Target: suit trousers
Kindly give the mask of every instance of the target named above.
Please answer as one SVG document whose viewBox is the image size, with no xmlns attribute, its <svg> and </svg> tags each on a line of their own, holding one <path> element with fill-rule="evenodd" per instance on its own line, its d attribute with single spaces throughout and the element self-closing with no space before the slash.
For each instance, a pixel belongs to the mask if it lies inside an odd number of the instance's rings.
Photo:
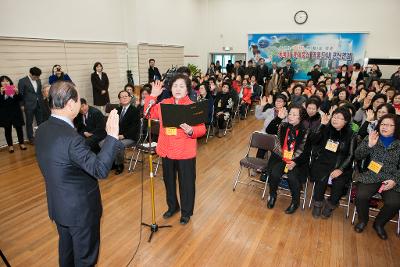
<svg viewBox="0 0 400 267">
<path fill-rule="evenodd" d="M 356 203 L 356 207 L 358 214 L 358 220 L 361 222 L 367 223 L 369 219 L 369 201 L 372 196 L 377 193 L 382 183 L 365 184 L 360 182 L 357 187 Z M 393 190 L 384 191 L 381 193 L 383 200 L 384 204 L 376 218 L 374 222 L 378 225 L 383 226 L 397 214 L 400 208 L 400 193 Z"/>
<path fill-rule="evenodd" d="M 5 135 L 6 141 L 8 146 L 12 146 L 13 145 L 12 132 L 12 125 L 10 122 L 10 124 L 4 127 L 5 131 Z M 15 126 L 16 131 L 17 133 L 18 141 L 20 145 L 25 143 L 24 142 L 23 131 L 22 126 Z"/>
<path fill-rule="evenodd" d="M 192 216 L 193 214 L 195 199 L 195 191 L 196 169 L 196 158 L 179 160 L 170 159 L 166 157 L 162 158 L 162 163 L 165 187 L 166 187 L 166 199 L 169 211 L 175 211 L 179 209 L 179 205 L 176 192 L 176 174 L 178 174 L 179 186 L 180 201 L 181 207 L 181 215 L 187 217 Z"/>
<path fill-rule="evenodd" d="M 270 171 L 269 180 L 270 195 L 275 196 L 276 198 L 279 184 L 282 178 L 286 164 L 284 161 L 278 161 L 270 158 L 270 162 L 268 168 Z M 287 173 L 289 187 L 291 192 L 292 198 L 292 202 L 298 204 L 300 203 L 301 182 L 299 177 L 300 173 L 298 167 L 294 167 L 292 170 Z"/>
<path fill-rule="evenodd" d="M 25 106 L 25 108 L 26 126 L 27 136 L 30 141 L 33 140 L 33 126 L 32 126 L 34 117 L 36 120 L 37 126 L 39 126 L 42 122 L 42 111 L 41 111 L 39 103 L 38 102 L 35 109 L 28 109 L 30 108 Z"/>
<path fill-rule="evenodd" d="M 93 224 L 82 227 L 72 226 L 64 226 L 56 223 L 59 236 L 59 263 L 60 267 L 85 267 L 94 266 L 97 262 L 99 252 L 100 240 L 100 217 L 99 220 Z"/>
</svg>

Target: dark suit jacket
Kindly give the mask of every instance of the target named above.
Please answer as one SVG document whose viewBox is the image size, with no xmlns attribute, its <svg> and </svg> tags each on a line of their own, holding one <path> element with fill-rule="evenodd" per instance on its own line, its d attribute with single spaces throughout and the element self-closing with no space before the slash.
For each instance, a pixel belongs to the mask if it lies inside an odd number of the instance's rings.
<svg viewBox="0 0 400 267">
<path fill-rule="evenodd" d="M 109 81 L 108 77 L 106 73 L 102 72 L 102 79 L 100 79 L 99 75 L 95 72 L 91 74 L 91 80 L 93 91 L 93 95 L 94 105 L 99 106 L 103 106 L 110 102 L 108 89 L 109 87 Z M 101 93 L 102 89 L 106 91 L 106 93 L 102 95 Z"/>
<path fill-rule="evenodd" d="M 36 155 L 38 163 L 45 180 L 48 205 L 49 217 L 57 223 L 66 226 L 85 226 L 90 225 L 99 220 L 102 214 L 102 209 L 100 192 L 97 179 L 106 178 L 110 170 L 116 155 L 117 149 L 123 149 L 122 143 L 110 136 L 106 137 L 104 144 L 101 150 L 97 155 L 90 151 L 90 149 L 85 143 L 85 139 L 76 132 L 76 130 L 64 121 L 54 117 L 50 117 L 49 120 L 41 124 L 36 132 L 35 143 Z"/>
<path fill-rule="evenodd" d="M 43 99 L 42 92 L 42 88 L 41 81 L 37 79 L 37 86 L 38 84 L 37 92 L 35 92 L 34 88 L 28 76 L 25 77 L 19 80 L 18 87 L 19 92 L 22 96 L 23 102 L 25 109 L 30 110 L 35 110 L 38 102 L 42 105 Z"/>
<path fill-rule="evenodd" d="M 11 123 L 14 127 L 16 126 L 20 126 L 24 125 L 24 120 L 20 104 L 21 98 L 22 100 L 21 94 L 16 94 L 12 97 L 6 97 L 5 93 L 1 94 L 0 95 L 0 127 L 4 127 L 9 125 Z"/>
<path fill-rule="evenodd" d="M 129 139 L 137 141 L 139 136 L 140 126 L 140 113 L 138 109 L 132 105 L 130 105 L 123 117 L 120 121 L 119 126 L 120 135 L 122 135 L 127 139 Z M 122 110 L 121 106 L 117 108 L 118 114 L 121 115 Z"/>
<path fill-rule="evenodd" d="M 288 84 L 289 86 L 292 81 L 294 76 L 294 68 L 291 66 L 289 70 L 287 66 L 283 67 L 283 74 L 285 79 L 288 79 Z"/>
<path fill-rule="evenodd" d="M 105 130 L 105 119 L 101 111 L 94 107 L 89 106 L 88 115 L 88 117 L 86 121 L 86 126 L 83 122 L 83 116 L 80 112 L 74 120 L 75 127 L 77 128 L 77 132 L 83 136 L 83 133 L 86 132 L 92 133 L 96 140 L 98 142 L 105 138 L 107 134 Z"/>
<path fill-rule="evenodd" d="M 268 68 L 267 65 L 263 64 L 265 65 L 261 68 L 261 65 L 258 65 L 256 68 L 256 77 L 257 83 L 263 85 L 264 83 L 264 78 L 268 78 L 269 74 Z"/>
<path fill-rule="evenodd" d="M 161 80 L 161 75 L 157 67 L 154 67 L 154 69 L 150 68 L 152 67 L 149 67 L 148 72 L 148 81 L 149 83 L 152 82 L 157 79 L 160 80 Z M 155 77 L 156 75 L 156 79 Z"/>
</svg>

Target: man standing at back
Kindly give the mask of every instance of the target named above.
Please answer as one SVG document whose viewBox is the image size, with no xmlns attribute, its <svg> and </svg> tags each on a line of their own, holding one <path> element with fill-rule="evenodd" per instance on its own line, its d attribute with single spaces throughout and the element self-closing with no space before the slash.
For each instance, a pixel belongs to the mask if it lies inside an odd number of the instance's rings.
<svg viewBox="0 0 400 267">
<path fill-rule="evenodd" d="M 98 179 L 106 178 L 110 170 L 117 151 L 121 146 L 118 140 L 119 120 L 116 109 L 111 112 L 106 126 L 107 135 L 101 150 L 97 155 L 92 152 L 82 136 L 77 133 L 72 122 L 78 113 L 81 107 L 79 95 L 74 85 L 70 82 L 58 81 L 51 86 L 49 94 L 49 103 L 51 110 L 51 116 L 49 120 L 40 125 L 36 133 L 35 143 L 37 160 L 42 173 L 45 179 L 49 216 L 56 224 L 59 236 L 59 266 L 94 266 L 97 262 L 100 240 L 100 220 L 102 213 L 102 207 Z"/>
<path fill-rule="evenodd" d="M 34 116 L 38 126 L 43 120 L 43 114 L 42 110 L 43 104 L 42 87 L 40 78 L 41 70 L 36 67 L 30 68 L 29 75 L 19 80 L 18 87 L 19 91 L 23 98 L 23 105 L 26 118 L 26 126 L 27 136 L 31 145 L 33 143 L 34 138 L 33 133 L 33 125 L 32 127 Z"/>
</svg>

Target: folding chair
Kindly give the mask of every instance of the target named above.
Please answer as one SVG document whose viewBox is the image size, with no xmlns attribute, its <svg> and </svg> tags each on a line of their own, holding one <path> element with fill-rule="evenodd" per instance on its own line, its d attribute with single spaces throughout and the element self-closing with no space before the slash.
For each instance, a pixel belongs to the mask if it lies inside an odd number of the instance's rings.
<svg viewBox="0 0 400 267">
<path fill-rule="evenodd" d="M 232 124 L 234 120 L 235 113 L 234 112 L 234 105 L 231 109 L 231 111 L 229 113 L 229 117 L 227 121 L 226 120 L 226 124 L 224 132 L 224 136 L 225 136 L 229 128 L 231 130 L 233 129 L 233 125 Z"/>
<path fill-rule="evenodd" d="M 134 147 L 134 151 L 137 151 L 136 158 L 134 153 L 132 154 L 128 170 L 129 172 L 134 171 L 135 168 L 138 162 L 144 164 L 145 158 L 144 160 L 144 155 L 150 153 L 153 155 L 156 155 L 156 151 L 157 143 L 152 141 L 151 145 L 148 141 L 149 139 L 149 134 L 154 135 L 159 135 L 160 125 L 158 120 L 151 120 L 151 133 L 147 132 L 147 133 L 143 139 L 138 141 L 136 146 Z M 154 176 L 156 176 L 160 163 L 160 157 L 158 157 L 157 162 L 152 162 L 157 165 L 156 166 L 154 174 Z M 135 157 L 135 160 L 133 167 L 132 166 L 133 158 Z M 139 157 L 142 152 L 142 158 L 143 159 L 139 160 Z"/>
<path fill-rule="evenodd" d="M 208 125 L 206 125 L 207 127 L 206 144 L 207 143 L 210 136 L 211 131 L 214 131 L 214 105 L 212 107 L 212 114 L 211 119 Z M 212 135 L 213 137 L 213 134 Z"/>
<path fill-rule="evenodd" d="M 345 207 L 346 209 L 346 218 L 350 217 L 349 216 L 350 209 L 351 195 L 351 190 L 352 190 L 355 179 L 356 171 L 355 173 L 356 164 L 357 163 L 353 162 L 352 167 L 353 171 L 350 184 L 346 195 L 342 196 L 339 202 L 339 206 Z M 311 208 L 312 200 L 313 202 L 313 196 L 315 187 L 315 183 L 314 181 L 312 188 L 312 190 L 308 205 L 309 208 Z M 327 198 L 331 196 L 330 195 L 329 193 L 325 193 L 324 196 L 325 197 Z M 329 184 L 328 187 L 330 187 Z"/>
<path fill-rule="evenodd" d="M 251 134 L 247 152 L 244 158 L 240 160 L 240 166 L 237 174 L 234 180 L 233 191 L 235 191 L 238 183 L 249 185 L 251 183 L 247 182 L 247 183 L 240 180 L 240 176 L 243 168 L 247 168 L 250 172 L 251 169 L 262 173 L 266 171 L 268 164 L 268 160 L 258 158 L 250 156 L 250 152 L 251 148 L 263 149 L 267 151 L 272 151 L 274 147 L 275 143 L 276 136 L 256 131 Z M 266 186 L 259 188 L 263 190 L 262 199 L 264 199 L 265 194 L 266 190 Z M 251 178 L 251 182 L 263 183 L 265 182 Z"/>
<path fill-rule="evenodd" d="M 106 114 L 105 119 L 107 122 L 108 117 L 108 114 L 114 109 L 120 106 L 118 105 L 120 104 L 115 104 L 107 103 L 105 107 L 105 112 Z"/>
<path fill-rule="evenodd" d="M 396 220 L 393 219 L 389 221 L 397 224 L 397 232 L 396 230 L 397 235 L 400 235 L 400 211 L 399 209 L 398 215 L 398 219 Z M 352 224 L 354 224 L 355 220 L 355 218 L 357 214 L 356 206 L 354 205 L 352 220 Z M 371 199 L 382 200 L 382 198 L 381 194 L 377 193 Z M 370 206 L 369 210 L 377 213 L 381 210 L 380 209 L 371 207 Z M 372 214 L 369 214 L 369 217 L 374 218 L 376 218 L 376 215 Z"/>
</svg>

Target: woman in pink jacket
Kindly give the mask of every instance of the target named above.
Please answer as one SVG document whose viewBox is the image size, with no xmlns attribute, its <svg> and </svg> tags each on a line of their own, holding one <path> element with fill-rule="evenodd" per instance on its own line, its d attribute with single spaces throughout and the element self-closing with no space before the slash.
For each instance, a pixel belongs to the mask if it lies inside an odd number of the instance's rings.
<svg viewBox="0 0 400 267">
<path fill-rule="evenodd" d="M 160 120 L 160 129 L 156 151 L 159 156 L 162 157 L 162 162 L 164 181 L 166 189 L 166 195 L 168 209 L 163 216 L 166 219 L 171 217 L 180 210 L 181 212 L 180 224 L 187 224 L 193 214 L 195 195 L 196 163 L 197 138 L 202 136 L 207 132 L 204 124 L 192 126 L 185 123 L 181 124 L 180 128 L 164 127 L 162 123 L 162 119 L 160 103 L 168 104 L 188 105 L 194 103 L 187 97 L 192 84 L 190 80 L 185 74 L 178 74 L 171 79 L 171 90 L 173 96 L 158 103 L 152 108 L 150 114 L 151 118 Z M 156 101 L 158 96 L 162 93 L 163 90 L 161 81 L 156 81 L 152 86 L 151 95 L 146 98 L 144 110 L 146 110 L 148 105 L 151 100 Z M 176 174 L 178 174 L 180 199 L 180 208 L 176 193 Z"/>
</svg>

